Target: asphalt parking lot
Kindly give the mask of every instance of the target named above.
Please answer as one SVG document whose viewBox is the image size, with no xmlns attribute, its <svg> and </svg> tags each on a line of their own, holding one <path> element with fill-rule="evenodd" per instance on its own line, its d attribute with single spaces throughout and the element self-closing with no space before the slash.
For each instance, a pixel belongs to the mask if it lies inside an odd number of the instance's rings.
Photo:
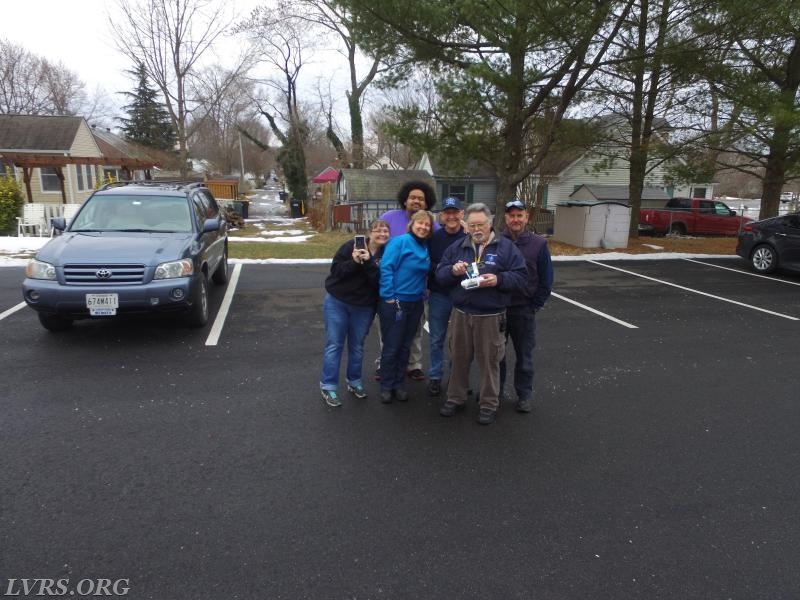
<svg viewBox="0 0 800 600">
<path fill-rule="evenodd" d="M 453 419 L 442 419 L 422 383 L 410 382 L 411 402 L 386 406 L 377 401 L 378 384 L 367 382 L 368 400 L 347 399 L 339 410 L 324 406 L 317 391 L 322 342 L 323 265 L 240 265 L 237 281 L 212 292 L 214 322 L 202 330 L 187 329 L 167 319 L 80 322 L 67 334 L 48 334 L 29 309 L 13 310 L 20 302 L 21 267 L 0 268 L 0 339 L 3 369 L 0 387 L 0 591 L 18 590 L 22 579 L 67 580 L 71 592 L 79 581 L 127 580 L 126 597 L 162 600 L 258 598 L 283 599 L 460 598 L 479 599 L 771 599 L 800 597 L 799 435 L 797 334 L 800 329 L 800 275 L 756 277 L 734 259 L 556 262 L 555 294 L 538 321 L 536 409 L 521 416 L 505 405 L 493 427 L 478 427 L 474 406 Z M 372 330 L 366 356 L 377 355 L 377 339 Z"/>
</svg>

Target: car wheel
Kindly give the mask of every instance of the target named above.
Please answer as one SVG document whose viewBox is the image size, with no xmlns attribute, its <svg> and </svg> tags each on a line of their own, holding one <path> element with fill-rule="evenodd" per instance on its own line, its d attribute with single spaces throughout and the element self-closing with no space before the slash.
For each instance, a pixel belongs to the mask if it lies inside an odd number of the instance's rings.
<svg viewBox="0 0 800 600">
<path fill-rule="evenodd" d="M 754 270 L 760 273 L 770 273 L 777 267 L 778 259 L 774 249 L 770 246 L 762 244 L 756 247 L 751 254 L 751 264 Z"/>
<path fill-rule="evenodd" d="M 669 234 L 674 235 L 686 235 L 687 231 L 685 225 L 682 223 L 672 223 L 669 228 Z"/>
<path fill-rule="evenodd" d="M 42 326 L 49 331 L 54 332 L 60 332 L 71 328 L 74 320 L 57 315 L 42 313 L 38 313 L 39 320 Z"/>
<path fill-rule="evenodd" d="M 199 277 L 192 305 L 187 316 L 187 323 L 193 327 L 202 327 L 207 323 L 209 315 L 208 283 L 204 274 Z"/>
<path fill-rule="evenodd" d="M 212 281 L 217 285 L 224 285 L 228 280 L 228 250 L 226 246 L 219 264 L 212 275 Z"/>
</svg>

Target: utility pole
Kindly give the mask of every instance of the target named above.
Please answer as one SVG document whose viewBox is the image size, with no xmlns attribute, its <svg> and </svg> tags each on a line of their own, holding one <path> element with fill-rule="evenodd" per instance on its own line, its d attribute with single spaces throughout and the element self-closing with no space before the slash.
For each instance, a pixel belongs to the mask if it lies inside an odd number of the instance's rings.
<svg viewBox="0 0 800 600">
<path fill-rule="evenodd" d="M 238 140 L 239 145 L 240 161 L 240 189 L 244 191 L 244 173 L 245 175 L 244 160 L 242 142 L 242 136 L 241 131 L 239 131 Z"/>
</svg>

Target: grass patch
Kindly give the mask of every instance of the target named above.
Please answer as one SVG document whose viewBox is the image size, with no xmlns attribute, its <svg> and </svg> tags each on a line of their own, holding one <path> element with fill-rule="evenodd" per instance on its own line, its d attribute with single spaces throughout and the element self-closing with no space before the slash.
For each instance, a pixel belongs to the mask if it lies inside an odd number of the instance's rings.
<svg viewBox="0 0 800 600">
<path fill-rule="evenodd" d="M 548 244 L 552 256 L 592 254 L 614 252 L 633 254 L 673 253 L 685 253 L 735 255 L 737 237 L 719 237 L 643 236 L 635 239 L 629 239 L 628 247 L 619 249 L 581 248 L 549 239 Z M 342 243 L 352 238 L 352 234 L 337 232 L 314 233 L 312 238 L 304 242 L 230 242 L 229 253 L 231 258 L 256 259 L 317 259 L 332 258 Z M 258 233 L 263 230 L 249 224 L 244 229 L 231 232 L 231 237 L 252 237 L 264 239 Z M 285 226 L 269 228 L 273 230 L 285 229 Z"/>
<path fill-rule="evenodd" d="M 346 241 L 352 238 L 352 234 L 337 232 L 327 232 L 323 233 L 316 233 L 310 238 L 303 242 L 268 242 L 260 241 L 251 243 L 235 241 L 229 243 L 229 257 L 237 259 L 311 259 L 332 258 L 340 246 Z M 252 237 L 261 237 L 254 234 Z"/>
</svg>

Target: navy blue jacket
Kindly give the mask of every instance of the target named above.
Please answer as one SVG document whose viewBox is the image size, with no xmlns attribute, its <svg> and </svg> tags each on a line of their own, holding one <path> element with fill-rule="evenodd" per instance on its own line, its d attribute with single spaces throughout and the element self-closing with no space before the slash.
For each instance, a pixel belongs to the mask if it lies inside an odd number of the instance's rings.
<svg viewBox="0 0 800 600">
<path fill-rule="evenodd" d="M 429 251 L 431 263 L 431 267 L 428 282 L 428 287 L 431 292 L 447 295 L 450 291 L 438 283 L 436 279 L 435 273 L 445 251 L 449 246 L 463 239 L 466 235 L 463 228 L 459 228 L 455 233 L 448 233 L 444 227 L 436 231 L 429 240 Z"/>
<path fill-rule="evenodd" d="M 497 276 L 497 286 L 466 290 L 459 284 L 465 277 L 453 276 L 452 271 L 453 265 L 460 261 L 471 263 L 476 261 L 476 253 L 470 236 L 466 236 L 462 242 L 451 245 L 446 250 L 436 271 L 436 279 L 443 288 L 449 290 L 454 307 L 468 314 L 493 314 L 504 311 L 510 302 L 512 292 L 525 289 L 527 274 L 524 258 L 514 244 L 507 237 L 494 235 L 493 231 L 482 255 L 482 261 L 479 265 L 479 274 L 493 274 Z"/>
<path fill-rule="evenodd" d="M 525 289 L 513 292 L 509 306 L 513 307 L 532 305 L 537 310 L 543 307 L 551 294 L 554 277 L 552 261 L 545 238 L 526 229 L 516 240 L 512 240 L 508 231 L 504 231 L 503 235 L 512 241 L 520 251 L 525 261 L 528 275 L 527 275 Z"/>
</svg>

